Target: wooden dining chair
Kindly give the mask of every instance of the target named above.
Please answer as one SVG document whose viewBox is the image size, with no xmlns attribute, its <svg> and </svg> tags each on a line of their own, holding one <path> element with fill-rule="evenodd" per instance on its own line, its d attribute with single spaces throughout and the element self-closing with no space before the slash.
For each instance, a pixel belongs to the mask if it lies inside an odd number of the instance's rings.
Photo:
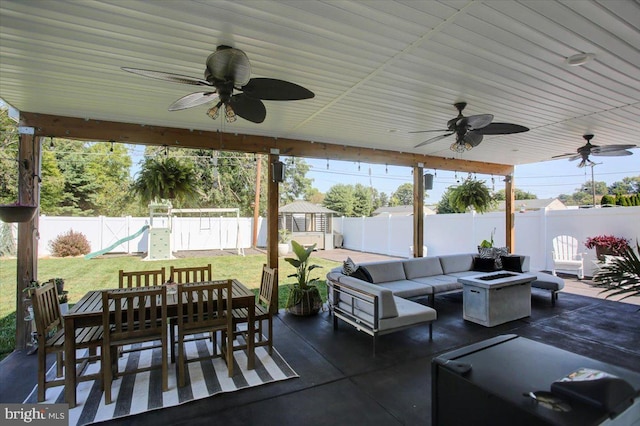
<svg viewBox="0 0 640 426">
<path fill-rule="evenodd" d="M 112 403 L 111 388 L 113 379 L 119 376 L 146 371 L 156 368 L 162 368 L 162 391 L 168 391 L 168 367 L 167 352 L 168 348 L 167 333 L 167 307 L 166 286 L 139 288 L 105 291 L 102 295 L 102 318 L 104 333 L 102 355 L 102 365 L 105 400 L 106 405 Z M 119 372 L 117 351 L 120 346 L 149 342 L 160 341 L 161 353 L 161 364 Z"/>
<path fill-rule="evenodd" d="M 172 266 L 170 268 L 170 274 L 169 274 L 171 282 L 178 283 L 189 283 L 211 281 L 212 279 L 212 272 L 211 263 L 205 266 L 187 267 L 179 268 Z"/>
<path fill-rule="evenodd" d="M 258 296 L 258 302 L 255 306 L 255 323 L 252 325 L 247 323 L 247 327 L 254 326 L 256 339 L 255 346 L 268 346 L 268 352 L 272 355 L 273 341 L 273 311 L 272 303 L 276 284 L 277 268 L 269 268 L 265 263 L 263 266 L 260 288 Z M 233 309 L 234 336 L 242 335 L 245 343 L 241 343 L 234 338 L 234 350 L 238 350 L 247 349 L 247 330 L 237 330 L 237 324 L 248 322 L 248 313 L 247 308 Z M 268 335 L 264 336 L 263 321 L 267 321 Z"/>
<path fill-rule="evenodd" d="M 131 288 L 157 286 L 164 284 L 166 280 L 166 271 L 164 266 L 160 269 L 156 270 L 134 271 L 125 272 L 124 270 L 119 270 L 119 288 Z"/>
<path fill-rule="evenodd" d="M 45 401 L 46 389 L 64 384 L 63 373 L 64 362 L 63 358 L 65 339 L 74 337 L 65 335 L 64 322 L 60 309 L 58 294 L 54 282 L 49 282 L 35 289 L 32 299 L 38 346 L 37 354 L 38 358 L 38 387 L 37 396 L 38 402 Z M 95 355 L 97 349 L 102 345 L 103 339 L 102 326 L 81 328 L 76 331 L 75 336 L 76 341 L 75 345 L 77 349 L 90 349 L 91 356 L 78 358 L 77 362 L 83 364 L 82 368 L 78 369 L 79 373 L 78 381 L 92 380 L 100 377 L 100 372 L 90 375 L 82 375 L 82 371 L 89 361 L 96 361 L 99 357 Z M 46 382 L 46 358 L 48 353 L 56 353 L 56 379 Z"/>
<path fill-rule="evenodd" d="M 185 385 L 185 371 L 187 363 L 217 356 L 217 339 L 213 339 L 213 355 L 188 359 L 185 352 L 185 336 L 204 333 L 216 333 L 222 330 L 228 340 L 224 346 L 232 348 L 232 319 L 229 311 L 232 307 L 232 280 L 225 280 L 201 283 L 177 284 L 177 300 L 178 314 L 177 319 L 178 341 L 178 356 L 177 360 L 178 384 L 181 387 Z M 229 378 L 233 376 L 233 350 L 221 351 L 224 356 L 227 365 Z"/>
</svg>

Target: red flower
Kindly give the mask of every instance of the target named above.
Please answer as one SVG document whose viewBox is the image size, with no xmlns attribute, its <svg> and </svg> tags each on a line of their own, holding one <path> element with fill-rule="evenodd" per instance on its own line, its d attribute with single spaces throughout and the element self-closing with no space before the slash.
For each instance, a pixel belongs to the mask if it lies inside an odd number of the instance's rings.
<svg viewBox="0 0 640 426">
<path fill-rule="evenodd" d="M 621 255 L 629 246 L 629 240 L 625 238 L 620 238 L 610 235 L 599 235 L 601 236 L 590 237 L 586 239 L 585 246 L 589 249 L 600 247 L 605 248 L 615 255 Z"/>
</svg>

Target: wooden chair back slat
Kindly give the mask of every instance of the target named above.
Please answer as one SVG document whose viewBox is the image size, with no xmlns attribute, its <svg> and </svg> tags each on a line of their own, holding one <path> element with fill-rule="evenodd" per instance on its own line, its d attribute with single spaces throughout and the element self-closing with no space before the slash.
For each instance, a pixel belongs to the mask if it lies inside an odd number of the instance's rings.
<svg viewBox="0 0 640 426">
<path fill-rule="evenodd" d="M 158 337 L 166 332 L 167 313 L 166 300 L 166 286 L 144 288 L 136 288 L 114 291 L 104 291 L 103 296 L 103 326 L 105 330 L 105 339 L 107 334 L 110 345 L 117 341 L 141 341 L 148 340 L 154 336 Z M 108 309 L 110 305 L 114 306 L 112 322 L 111 315 Z"/>
<path fill-rule="evenodd" d="M 227 314 L 226 310 L 231 306 L 232 296 L 232 280 L 222 280 L 197 283 L 178 284 L 177 288 L 178 328 L 187 330 L 205 328 L 212 328 L 227 325 Z"/>
<path fill-rule="evenodd" d="M 272 302 L 274 299 L 274 295 L 276 282 L 277 270 L 276 268 L 270 268 L 265 264 L 263 267 L 262 276 L 258 300 L 260 304 L 261 303 L 269 309 L 271 309 Z"/>
<path fill-rule="evenodd" d="M 54 331 L 60 331 L 64 328 L 64 323 L 60 309 L 58 299 L 57 289 L 54 283 L 50 282 L 40 287 L 35 289 L 32 299 L 36 328 L 36 332 L 38 337 L 38 343 L 43 345 L 46 344 L 47 336 L 51 336 Z"/>
<path fill-rule="evenodd" d="M 180 284 L 186 283 L 203 282 L 212 280 L 212 274 L 211 263 L 205 266 L 189 267 L 178 268 L 173 266 L 170 267 L 170 278 L 172 282 Z"/>
<path fill-rule="evenodd" d="M 154 286 L 160 286 L 166 282 L 166 270 L 164 266 L 160 269 L 156 270 L 134 271 L 129 271 L 119 270 L 119 288 L 134 288 Z"/>
</svg>

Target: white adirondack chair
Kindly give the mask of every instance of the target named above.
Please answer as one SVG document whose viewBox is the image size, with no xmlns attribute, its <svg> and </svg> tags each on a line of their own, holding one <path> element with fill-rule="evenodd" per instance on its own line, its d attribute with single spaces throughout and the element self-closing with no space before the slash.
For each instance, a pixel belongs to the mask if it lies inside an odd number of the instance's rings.
<svg viewBox="0 0 640 426">
<path fill-rule="evenodd" d="M 552 250 L 553 268 L 552 273 L 556 276 L 556 270 L 560 270 L 564 272 L 570 271 L 577 274 L 578 279 L 584 279 L 584 263 L 583 254 L 580 250 L 580 246 L 578 240 L 574 237 L 566 235 L 560 235 L 553 238 L 553 252 Z"/>
</svg>

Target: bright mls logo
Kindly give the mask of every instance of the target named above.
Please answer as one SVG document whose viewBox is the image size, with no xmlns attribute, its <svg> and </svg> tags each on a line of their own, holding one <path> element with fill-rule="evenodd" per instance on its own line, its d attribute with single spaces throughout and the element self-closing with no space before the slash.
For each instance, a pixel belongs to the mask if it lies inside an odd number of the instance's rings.
<svg viewBox="0 0 640 426">
<path fill-rule="evenodd" d="M 0 417 L 2 425 L 22 425 L 26 424 L 35 425 L 60 426 L 68 426 L 68 404 L 0 404 Z"/>
</svg>

